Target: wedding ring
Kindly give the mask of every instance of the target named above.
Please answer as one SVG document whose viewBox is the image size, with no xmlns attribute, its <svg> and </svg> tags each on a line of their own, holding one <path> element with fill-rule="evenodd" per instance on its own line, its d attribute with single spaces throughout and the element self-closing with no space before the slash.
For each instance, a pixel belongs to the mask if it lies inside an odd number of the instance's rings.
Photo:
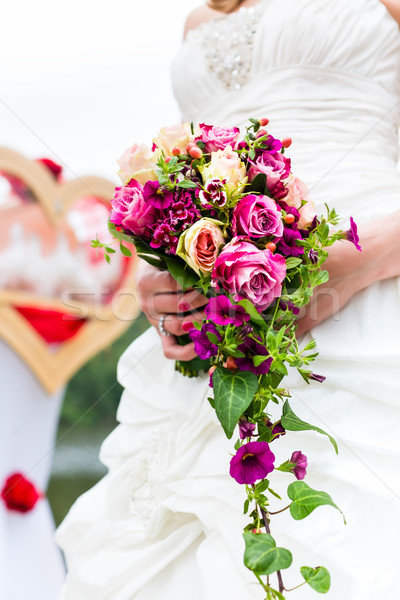
<svg viewBox="0 0 400 600">
<path fill-rule="evenodd" d="M 160 334 L 164 336 L 168 336 L 171 335 L 165 328 L 164 323 L 167 315 L 165 314 L 164 314 L 160 317 L 159 321 L 158 326 Z"/>
</svg>

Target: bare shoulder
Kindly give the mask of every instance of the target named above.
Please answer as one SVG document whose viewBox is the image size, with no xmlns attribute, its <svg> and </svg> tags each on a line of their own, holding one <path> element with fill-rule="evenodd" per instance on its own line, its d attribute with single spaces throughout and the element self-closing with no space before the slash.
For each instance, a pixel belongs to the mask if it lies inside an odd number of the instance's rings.
<svg viewBox="0 0 400 600">
<path fill-rule="evenodd" d="M 202 23 L 206 22 L 214 18 L 220 14 L 219 11 L 214 10 L 210 8 L 207 4 L 205 4 L 198 7 L 191 12 L 188 16 L 186 20 L 184 31 L 184 39 L 188 32 L 198 27 Z"/>
<path fill-rule="evenodd" d="M 385 6 L 392 16 L 398 23 L 400 26 L 400 0 L 380 0 L 383 5 Z"/>
</svg>

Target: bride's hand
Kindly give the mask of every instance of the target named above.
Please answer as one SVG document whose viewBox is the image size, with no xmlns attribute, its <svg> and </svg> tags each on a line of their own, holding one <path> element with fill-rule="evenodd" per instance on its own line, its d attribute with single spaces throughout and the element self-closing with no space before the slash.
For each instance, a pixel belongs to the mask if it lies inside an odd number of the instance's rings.
<svg viewBox="0 0 400 600">
<path fill-rule="evenodd" d="M 374 222 L 361 225 L 358 230 L 362 252 L 357 251 L 353 244 L 344 241 L 336 242 L 329 250 L 329 256 L 323 266 L 329 273 L 329 281 L 316 289 L 310 302 L 307 306 L 304 315 L 300 316 L 297 334 L 301 335 L 333 315 L 338 313 L 351 299 L 358 292 L 377 281 L 400 276 L 400 210 L 393 214 Z"/>
<path fill-rule="evenodd" d="M 198 292 L 194 290 L 184 292 L 178 284 L 168 272 L 160 270 L 141 261 L 138 268 L 137 281 L 137 286 L 141 307 L 150 323 L 159 331 L 160 318 L 165 314 L 164 328 L 170 335 L 160 335 L 164 354 L 168 359 L 188 361 L 196 357 L 193 343 L 182 346 L 178 344 L 175 336 L 184 335 L 190 328 L 192 321 L 203 321 L 204 313 L 201 309 L 207 304 L 208 300 Z"/>
</svg>

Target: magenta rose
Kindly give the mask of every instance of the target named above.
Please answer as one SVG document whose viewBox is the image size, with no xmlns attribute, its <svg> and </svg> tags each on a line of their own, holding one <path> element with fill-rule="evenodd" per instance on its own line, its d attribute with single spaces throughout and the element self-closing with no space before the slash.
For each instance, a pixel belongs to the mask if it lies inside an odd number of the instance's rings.
<svg viewBox="0 0 400 600">
<path fill-rule="evenodd" d="M 126 186 L 117 187 L 115 191 L 115 196 L 111 201 L 112 209 L 110 219 L 111 222 L 118 226 L 122 226 L 124 229 L 129 230 L 136 236 L 146 238 L 152 237 L 149 228 L 156 220 L 158 212 L 152 205 L 146 203 L 143 196 L 143 186 L 135 180 L 131 180 Z"/>
<path fill-rule="evenodd" d="M 201 130 L 201 141 L 205 143 L 205 151 L 208 153 L 214 152 L 218 150 L 223 150 L 226 146 L 230 145 L 233 147 L 236 140 L 240 132 L 239 128 L 235 127 L 229 128 L 211 126 L 204 124 L 200 124 L 199 126 Z"/>
<path fill-rule="evenodd" d="M 280 239 L 283 234 L 283 227 L 281 211 L 273 199 L 266 196 L 251 194 L 240 199 L 233 212 L 232 223 L 232 230 L 235 235 L 245 235 L 254 238 L 258 238 L 272 235 L 276 239 Z"/>
<path fill-rule="evenodd" d="M 289 177 L 291 164 L 290 159 L 286 158 L 281 152 L 264 152 L 256 161 L 251 163 L 251 166 L 248 175 L 251 182 L 260 172 L 266 175 L 266 181 L 268 189 L 275 196 L 283 197 L 287 192 L 282 183 Z"/>
<path fill-rule="evenodd" d="M 269 249 L 261 250 L 251 243 L 235 237 L 230 243 L 226 245 L 216 260 L 212 276 L 214 286 L 219 285 L 232 294 L 235 301 L 249 299 L 260 312 L 266 309 L 275 299 L 281 295 L 282 283 L 286 274 L 286 263 L 284 257 L 278 254 L 273 254 Z"/>
</svg>

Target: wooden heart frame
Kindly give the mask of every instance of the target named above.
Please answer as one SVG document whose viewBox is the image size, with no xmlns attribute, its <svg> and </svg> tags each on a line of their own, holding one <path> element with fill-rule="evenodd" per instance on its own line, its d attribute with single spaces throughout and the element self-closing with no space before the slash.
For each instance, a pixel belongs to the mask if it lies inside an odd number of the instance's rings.
<svg viewBox="0 0 400 600">
<path fill-rule="evenodd" d="M 95 355 L 120 336 L 138 315 L 140 311 L 136 293 L 134 277 L 137 259 L 132 258 L 122 281 L 111 302 L 99 308 L 75 301 L 67 307 L 61 300 L 42 298 L 34 294 L 16 291 L 0 290 L 0 339 L 4 339 L 33 372 L 46 391 L 51 394 L 68 381 L 76 371 Z M 96 197 L 108 204 L 114 193 L 114 184 L 108 180 L 95 176 L 87 176 L 61 183 L 57 182 L 47 168 L 38 162 L 27 158 L 16 151 L 0 146 L 0 171 L 15 176 L 24 182 L 41 206 L 49 221 L 55 228 L 62 222 L 68 210 L 77 200 L 88 195 Z M 50 347 L 22 315 L 15 309 L 19 306 L 28 306 L 51 310 L 59 310 L 71 316 L 85 316 L 87 319 L 75 336 L 56 347 Z"/>
</svg>

